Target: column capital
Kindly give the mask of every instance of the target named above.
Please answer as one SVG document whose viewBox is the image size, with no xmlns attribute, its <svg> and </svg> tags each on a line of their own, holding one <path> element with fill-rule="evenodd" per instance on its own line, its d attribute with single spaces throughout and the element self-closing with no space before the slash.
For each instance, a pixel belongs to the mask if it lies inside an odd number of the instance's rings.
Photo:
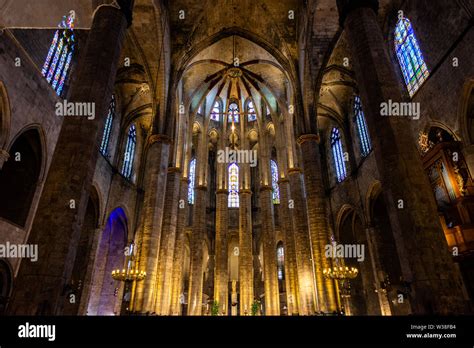
<svg viewBox="0 0 474 348">
<path fill-rule="evenodd" d="M 302 169 L 297 167 L 293 167 L 295 168 L 290 168 L 288 169 L 288 173 L 289 175 L 293 174 L 297 173 L 295 174 L 300 174 L 302 173 Z"/>
<path fill-rule="evenodd" d="M 278 180 L 278 184 L 288 183 L 289 181 L 289 179 L 285 177 L 286 178 L 281 178 Z"/>
<path fill-rule="evenodd" d="M 147 142 L 147 146 L 150 146 L 154 144 L 155 143 L 159 142 L 167 144 L 171 144 L 172 143 L 172 139 L 168 136 L 163 134 L 154 134 L 150 135 Z"/>
<path fill-rule="evenodd" d="M 207 186 L 203 185 L 196 185 L 195 188 L 197 190 L 207 191 Z"/>
<path fill-rule="evenodd" d="M 175 167 L 168 167 L 168 173 L 181 173 L 181 168 Z"/>
<path fill-rule="evenodd" d="M 262 185 L 261 187 L 260 185 L 260 189 L 261 193 L 263 191 L 271 191 L 273 190 L 272 186 L 268 185 Z"/>
<path fill-rule="evenodd" d="M 340 21 L 340 25 L 343 26 L 346 18 L 349 13 L 356 9 L 363 7 L 369 8 L 373 9 L 377 14 L 379 6 L 379 0 L 337 0 L 337 4 L 339 15 Z"/>
<path fill-rule="evenodd" d="M 320 142 L 320 136 L 316 134 L 305 134 L 298 137 L 297 142 L 300 146 L 301 145 L 306 142 L 309 141 L 315 142 L 319 144 Z"/>
<path fill-rule="evenodd" d="M 242 194 L 252 194 L 252 191 L 248 189 L 242 189 L 240 190 L 239 191 L 239 195 Z"/>
<path fill-rule="evenodd" d="M 216 192 L 216 194 L 226 194 L 226 195 L 228 194 L 228 190 L 226 189 L 217 189 Z"/>
</svg>

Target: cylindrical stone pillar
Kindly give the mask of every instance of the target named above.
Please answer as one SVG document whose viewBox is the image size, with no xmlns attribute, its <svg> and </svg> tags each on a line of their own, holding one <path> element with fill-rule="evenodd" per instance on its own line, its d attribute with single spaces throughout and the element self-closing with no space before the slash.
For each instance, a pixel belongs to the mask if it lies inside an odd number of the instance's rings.
<svg viewBox="0 0 474 348">
<path fill-rule="evenodd" d="M 173 259 L 172 276 L 172 293 L 170 315 L 177 315 L 181 313 L 181 306 L 184 301 L 184 294 L 182 297 L 182 285 L 183 281 L 182 277 L 185 242 L 186 235 L 185 234 L 185 224 L 188 208 L 187 199 L 189 180 L 186 178 L 181 179 L 180 188 L 180 197 L 177 221 L 175 244 L 175 250 Z"/>
<path fill-rule="evenodd" d="M 320 310 L 327 312 L 332 312 L 337 310 L 337 302 L 335 289 L 333 280 L 323 277 L 323 269 L 328 267 L 332 264 L 324 254 L 325 246 L 329 244 L 328 221 L 325 201 L 327 198 L 322 179 L 322 171 L 319 151 L 318 136 L 309 134 L 301 136 L 298 140 L 301 149 L 304 171 L 304 182 L 306 190 L 307 199 L 306 200 L 308 216 L 309 228 L 311 239 L 313 259 L 315 264 L 315 273 L 318 290 L 318 295 L 320 302 Z"/>
<path fill-rule="evenodd" d="M 218 302 L 219 306 L 219 313 L 227 314 L 228 306 L 229 308 L 228 301 L 228 247 L 227 243 L 228 221 L 228 191 L 224 189 L 218 189 L 216 195 L 217 195 L 216 202 L 216 237 L 215 246 L 216 250 L 215 254 L 216 260 L 215 266 L 214 289 L 214 300 Z"/>
<path fill-rule="evenodd" d="M 280 305 L 278 281 L 277 268 L 276 242 L 275 238 L 274 217 L 272 197 L 272 187 L 264 185 L 260 187 L 260 193 L 259 197 L 261 213 L 262 229 L 263 258 L 264 274 L 265 304 L 265 315 L 280 315 Z"/>
<path fill-rule="evenodd" d="M 253 301 L 254 300 L 253 295 L 253 259 L 252 236 L 251 196 L 252 192 L 246 189 L 241 189 L 239 192 L 239 254 L 238 258 L 239 262 L 239 267 L 240 315 L 250 314 Z"/>
<path fill-rule="evenodd" d="M 204 238 L 206 231 L 206 205 L 207 186 L 196 186 L 195 189 L 196 195 L 194 209 L 193 226 L 191 234 L 191 255 L 190 276 L 188 302 L 188 315 L 202 315 L 203 284 L 203 255 L 203 248 Z"/>
<path fill-rule="evenodd" d="M 280 205 L 280 213 L 282 228 L 284 236 L 284 256 L 285 280 L 287 299 L 288 315 L 297 314 L 299 313 L 298 304 L 298 293 L 297 272 L 296 255 L 293 225 L 291 222 L 290 206 L 293 206 L 290 201 L 290 190 L 289 179 L 279 179 Z"/>
<path fill-rule="evenodd" d="M 158 268 L 158 257 L 160 248 L 162 223 L 165 197 L 162 193 L 166 191 L 166 185 L 170 145 L 170 141 L 168 137 L 161 135 L 153 135 L 149 138 L 146 158 L 146 162 L 144 182 L 145 191 L 142 211 L 143 221 L 141 228 L 141 247 L 139 263 L 140 269 L 144 269 L 147 274 L 146 278 L 137 284 L 135 296 L 135 311 L 145 313 L 155 311 L 156 289 L 156 284 Z"/>
<path fill-rule="evenodd" d="M 315 289 L 316 285 L 313 270 L 312 259 L 307 216 L 302 174 L 300 168 L 290 168 L 288 174 L 290 183 L 292 208 L 290 210 L 291 220 L 293 227 L 297 268 L 299 301 L 299 315 L 313 315 L 319 307 L 315 304 L 319 304 L 317 291 Z"/>
<path fill-rule="evenodd" d="M 179 168 L 173 167 L 168 169 L 165 197 L 166 202 L 173 202 L 165 205 L 161 236 L 159 259 L 158 266 L 157 289 L 157 297 L 155 311 L 158 315 L 169 315 L 171 302 L 172 282 L 172 272 L 175 242 L 176 236 L 177 220 L 179 201 L 179 188 L 181 172 Z"/>
</svg>

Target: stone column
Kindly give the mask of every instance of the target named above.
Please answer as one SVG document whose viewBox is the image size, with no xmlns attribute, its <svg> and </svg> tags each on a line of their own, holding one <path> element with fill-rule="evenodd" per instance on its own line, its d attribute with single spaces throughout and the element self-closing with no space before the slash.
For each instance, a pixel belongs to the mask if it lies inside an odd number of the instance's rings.
<svg viewBox="0 0 474 348">
<path fill-rule="evenodd" d="M 91 103 L 95 105 L 96 116 L 94 120 L 78 116 L 64 118 L 44 187 L 28 239 L 28 244 L 35 244 L 39 246 L 38 262 L 32 263 L 28 261 L 22 262 L 16 278 L 9 310 L 10 314 L 21 314 L 32 315 L 41 307 L 51 314 L 61 315 L 66 292 L 64 291 L 70 280 L 88 200 L 89 192 L 99 152 L 99 142 L 112 93 L 120 56 L 127 26 L 127 16 L 130 17 L 132 2 L 128 2 L 129 7 L 122 10 L 110 5 L 100 6 L 95 13 L 91 29 L 78 66 L 74 85 L 71 86 L 69 102 Z M 75 209 L 70 208 L 70 200 L 75 200 Z M 129 15 L 124 14 L 128 9 Z"/>
<path fill-rule="evenodd" d="M 2 168 L 4 163 L 8 160 L 10 156 L 8 152 L 6 150 L 0 149 L 0 171 Z"/>
<path fill-rule="evenodd" d="M 392 311 L 389 299 L 386 293 L 383 292 L 380 285 L 384 280 L 384 271 L 381 263 L 379 250 L 380 249 L 376 246 L 380 244 L 376 241 L 377 237 L 376 230 L 370 226 L 366 228 L 367 246 L 369 250 L 369 254 L 371 258 L 370 262 L 371 262 L 373 268 L 372 270 L 375 282 L 376 289 L 380 307 L 380 311 L 382 315 L 391 315 Z"/>
<path fill-rule="evenodd" d="M 377 167 L 380 174 L 384 195 L 398 253 L 404 280 L 411 283 L 412 312 L 419 314 L 436 313 L 462 313 L 466 307 L 463 302 L 462 283 L 459 272 L 455 267 L 438 218 L 437 208 L 427 176 L 424 171 L 415 143 L 410 124 L 411 118 L 380 116 L 381 106 L 390 100 L 395 103 L 403 101 L 401 86 L 395 74 L 397 67 L 392 64 L 387 51 L 387 46 L 377 20 L 378 0 L 337 0 L 341 21 L 348 36 L 352 55 L 352 61 L 359 87 L 368 127 L 372 138 Z"/>
<path fill-rule="evenodd" d="M 253 290 L 253 259 L 252 236 L 252 230 L 251 197 L 252 192 L 247 189 L 239 189 L 239 262 L 240 306 L 240 315 L 251 314 L 251 307 L 254 299 Z M 249 168 L 242 168 L 249 165 L 242 164 L 241 167 L 244 171 Z"/>
<path fill-rule="evenodd" d="M 299 301 L 299 315 L 313 315 L 315 310 L 320 308 L 315 304 L 319 304 L 317 292 L 315 295 L 315 281 L 313 271 L 312 259 L 309 235 L 308 220 L 305 201 L 306 199 L 303 184 L 303 178 L 300 168 L 292 168 L 288 170 L 291 193 L 291 198 L 294 207 L 290 211 L 294 235 L 297 268 Z"/>
<path fill-rule="evenodd" d="M 175 250 L 173 259 L 172 276 L 172 293 L 170 315 L 177 315 L 181 313 L 182 285 L 182 276 L 185 241 L 186 236 L 185 233 L 185 224 L 187 216 L 188 207 L 187 200 L 188 188 L 189 182 L 187 178 L 182 178 L 180 186 L 180 198 L 177 219 L 176 235 L 174 248 Z"/>
<path fill-rule="evenodd" d="M 228 246 L 227 242 L 228 222 L 228 191 L 224 189 L 217 190 L 216 209 L 216 236 L 215 247 L 216 249 L 215 254 L 216 256 L 214 286 L 214 300 L 219 303 L 220 313 L 227 314 L 228 304 Z"/>
<path fill-rule="evenodd" d="M 145 269 L 147 275 L 145 279 L 137 283 L 135 297 L 135 311 L 145 313 L 155 311 L 156 288 L 156 283 L 158 268 L 158 258 L 160 247 L 165 195 L 167 177 L 170 146 L 170 140 L 167 136 L 161 135 L 152 135 L 149 139 L 146 154 L 146 162 L 144 181 L 144 185 L 145 191 L 142 212 L 143 222 L 141 228 L 141 248 L 139 262 L 140 269 Z"/>
<path fill-rule="evenodd" d="M 280 218 L 284 235 L 284 253 L 285 281 L 287 297 L 288 315 L 298 314 L 298 294 L 297 271 L 295 244 L 293 226 L 291 222 L 290 205 L 290 189 L 289 180 L 286 178 L 279 180 L 280 200 Z"/>
<path fill-rule="evenodd" d="M 174 249 L 176 236 L 177 220 L 179 201 L 179 184 L 181 172 L 179 168 L 174 167 L 168 169 L 167 183 L 166 187 L 165 200 L 170 203 L 165 205 L 161 237 L 160 250 L 158 265 L 157 294 L 157 299 L 155 308 L 155 312 L 159 315 L 169 315 L 171 301 L 172 283 L 172 275 L 171 271 L 173 267 Z"/>
<path fill-rule="evenodd" d="M 260 193 L 259 197 L 261 214 L 262 228 L 264 276 L 265 300 L 265 307 L 266 315 L 280 315 L 280 306 L 278 282 L 277 269 L 277 260 L 274 221 L 274 217 L 272 197 L 272 187 L 268 185 L 262 185 L 260 188 Z M 261 161 L 261 166 L 268 162 Z"/>
<path fill-rule="evenodd" d="M 191 257 L 190 274 L 188 304 L 188 315 L 202 315 L 203 275 L 203 246 L 206 229 L 206 205 L 207 186 L 196 186 L 195 189 L 196 194 L 195 197 L 193 224 L 193 228 L 191 234 Z"/>
<path fill-rule="evenodd" d="M 318 135 L 306 134 L 297 139 L 301 149 L 304 171 L 304 180 L 307 198 L 306 200 L 312 249 L 312 255 L 315 266 L 315 274 L 318 290 L 318 295 L 320 302 L 320 310 L 327 312 L 332 312 L 337 309 L 337 302 L 333 279 L 326 279 L 323 275 L 323 269 L 328 267 L 332 264 L 324 254 L 325 247 L 329 242 L 329 232 L 328 219 L 325 200 L 327 199 L 322 178 L 322 172 L 319 148 L 319 139 Z"/>
</svg>

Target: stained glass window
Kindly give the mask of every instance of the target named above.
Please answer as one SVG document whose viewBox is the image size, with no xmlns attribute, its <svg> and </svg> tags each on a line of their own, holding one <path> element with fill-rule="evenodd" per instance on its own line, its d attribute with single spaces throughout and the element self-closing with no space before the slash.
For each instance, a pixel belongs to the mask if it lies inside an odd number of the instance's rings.
<svg viewBox="0 0 474 348">
<path fill-rule="evenodd" d="M 277 163 L 273 160 L 271 160 L 270 165 L 271 163 L 271 167 L 272 187 L 272 200 L 274 204 L 279 204 L 280 202 L 280 196 L 278 182 L 279 179 L 278 174 L 278 168 Z"/>
<path fill-rule="evenodd" d="M 257 118 L 257 117 L 254 106 L 253 101 L 249 99 L 247 103 L 247 107 L 248 121 L 251 122 L 255 121 Z"/>
<path fill-rule="evenodd" d="M 278 278 L 279 280 L 283 280 L 285 278 L 284 271 L 284 247 L 282 242 L 280 242 L 277 247 L 277 270 Z"/>
<path fill-rule="evenodd" d="M 237 104 L 238 103 L 233 102 L 229 105 L 228 114 L 228 121 L 229 123 L 232 122 L 233 119 L 235 123 L 239 123 L 239 108 Z"/>
<path fill-rule="evenodd" d="M 100 151 L 102 155 L 107 156 L 108 152 L 108 146 L 110 138 L 114 116 L 115 116 L 115 99 L 114 95 L 112 95 L 112 99 L 109 105 L 108 114 L 106 119 L 105 126 L 103 133 L 100 149 Z"/>
<path fill-rule="evenodd" d="M 123 176 L 129 179 L 131 178 L 136 145 L 136 128 L 133 123 L 130 127 L 128 132 L 126 145 L 125 147 L 123 163 L 121 173 Z"/>
<path fill-rule="evenodd" d="M 407 18 L 402 18 L 397 23 L 395 31 L 395 48 L 400 66 L 402 71 L 407 88 L 411 97 L 423 83 L 429 75 L 429 72 L 417 40 L 412 26 L 410 22 Z"/>
<path fill-rule="evenodd" d="M 213 120 L 219 122 L 220 118 L 220 114 L 222 113 L 222 103 L 220 99 L 217 99 L 214 104 L 213 108 L 212 108 L 210 116 L 211 120 Z"/>
<path fill-rule="evenodd" d="M 73 12 L 68 16 L 64 16 L 56 31 L 45 61 L 42 70 L 42 74 L 51 85 L 58 95 L 60 96 L 63 90 L 74 52 L 76 41 L 74 33 L 74 25 L 75 15 Z"/>
<path fill-rule="evenodd" d="M 372 148 L 364 113 L 362 107 L 361 101 L 359 96 L 356 96 L 354 100 L 354 112 L 360 143 L 361 153 L 363 157 L 367 156 L 370 152 Z"/>
<path fill-rule="evenodd" d="M 189 167 L 189 175 L 188 194 L 188 203 L 190 204 L 194 204 L 195 198 L 195 190 L 194 192 L 195 184 L 195 180 L 196 160 L 195 158 L 191 160 Z"/>
<path fill-rule="evenodd" d="M 236 163 L 232 163 L 228 168 L 229 189 L 228 206 L 228 207 L 233 208 L 238 208 L 239 206 L 239 168 Z"/>
<path fill-rule="evenodd" d="M 342 182 L 346 177 L 346 168 L 344 160 L 344 156 L 340 132 L 338 128 L 333 128 L 331 135 L 331 145 L 333 156 L 334 163 L 336 171 L 337 181 Z"/>
</svg>

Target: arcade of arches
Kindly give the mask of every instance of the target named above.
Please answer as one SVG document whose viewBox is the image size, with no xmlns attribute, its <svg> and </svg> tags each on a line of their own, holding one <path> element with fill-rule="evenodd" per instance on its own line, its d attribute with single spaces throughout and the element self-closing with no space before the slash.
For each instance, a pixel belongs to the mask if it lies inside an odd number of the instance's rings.
<svg viewBox="0 0 474 348">
<path fill-rule="evenodd" d="M 0 312 L 9 315 L 391 315 L 471 313 L 474 293 L 474 56 L 473 6 L 471 1 L 359 0 L 252 0 L 230 1 L 174 0 L 64 1 L 53 6 L 17 0 L 1 6 L 0 57 Z M 37 250 L 37 259 L 11 252 L 15 250 Z M 393 107 L 406 106 L 411 113 L 399 114 Z M 389 117 L 380 111 L 388 103 Z M 357 268 L 356 276 L 343 270 Z"/>
</svg>

